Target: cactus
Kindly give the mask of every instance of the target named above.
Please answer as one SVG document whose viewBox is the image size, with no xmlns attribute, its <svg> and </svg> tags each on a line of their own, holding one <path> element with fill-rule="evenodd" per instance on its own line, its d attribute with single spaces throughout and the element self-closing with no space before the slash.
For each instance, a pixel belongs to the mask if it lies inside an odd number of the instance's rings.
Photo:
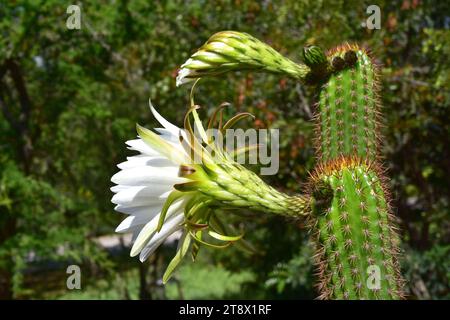
<svg viewBox="0 0 450 320">
<path fill-rule="evenodd" d="M 319 100 L 316 107 L 316 149 L 318 157 L 318 164 L 311 178 L 309 194 L 314 198 L 324 186 L 332 190 L 328 206 L 316 209 L 310 218 L 310 227 L 314 233 L 313 237 L 317 250 L 315 257 L 319 281 L 318 286 L 321 298 L 362 299 L 396 299 L 402 297 L 402 283 L 398 261 L 398 237 L 395 230 L 395 222 L 389 204 L 390 198 L 381 166 L 378 161 L 379 135 L 379 100 L 376 67 L 366 51 L 355 45 L 344 45 L 332 50 L 328 56 L 332 70 L 327 80 L 320 85 Z M 377 272 L 380 282 L 368 288 L 369 272 Z"/>
<path fill-rule="evenodd" d="M 378 147 L 379 99 L 377 93 L 379 89 L 377 79 L 376 68 L 366 51 L 355 45 L 345 45 L 332 50 L 328 56 L 334 69 L 325 83 L 320 86 L 316 120 L 317 126 L 316 136 L 318 145 L 316 149 L 319 160 L 324 161 L 332 160 L 341 155 L 353 155 L 374 160 L 378 153 Z"/>
<path fill-rule="evenodd" d="M 317 166 L 311 178 L 310 185 L 310 193 L 313 198 L 322 200 L 326 205 L 315 206 L 309 219 L 309 226 L 313 232 L 313 239 L 317 249 L 315 257 L 315 261 L 318 271 L 320 298 L 355 299 L 393 299 L 402 297 L 401 283 L 397 258 L 398 248 L 398 239 L 393 226 L 393 217 L 390 211 L 385 187 L 380 177 L 381 173 L 376 164 L 360 158 L 347 158 L 343 157 Z M 380 276 L 379 284 L 368 285 L 368 272 L 376 271 Z"/>
<path fill-rule="evenodd" d="M 283 74 L 317 89 L 318 95 L 315 111 L 317 164 L 304 188 L 303 195 L 289 196 L 281 193 L 264 184 L 255 174 L 232 162 L 226 167 L 213 165 L 195 168 L 199 172 L 204 172 L 209 178 L 201 184 L 186 184 L 187 189 L 177 188 L 183 192 L 199 192 L 219 202 L 219 206 L 245 207 L 278 214 L 306 219 L 316 250 L 314 259 L 317 271 L 319 299 L 403 299 L 403 282 L 398 261 L 399 241 L 390 204 L 390 197 L 382 164 L 379 158 L 380 139 L 379 124 L 381 120 L 377 68 L 367 51 L 356 45 L 345 44 L 325 53 L 317 46 L 303 48 L 303 63 L 296 63 L 286 58 L 267 45 L 247 34 L 231 31 L 225 31 L 214 35 L 182 65 L 177 78 L 177 85 L 207 76 L 216 76 L 228 71 L 251 70 Z M 271 203 L 270 199 L 276 198 L 279 203 Z"/>
</svg>

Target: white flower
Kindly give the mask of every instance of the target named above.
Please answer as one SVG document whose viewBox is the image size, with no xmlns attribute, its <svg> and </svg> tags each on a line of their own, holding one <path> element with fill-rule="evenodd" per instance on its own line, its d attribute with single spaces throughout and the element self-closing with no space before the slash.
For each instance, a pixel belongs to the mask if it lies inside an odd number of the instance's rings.
<svg viewBox="0 0 450 320">
<path fill-rule="evenodd" d="M 118 165 L 121 170 L 112 177 L 111 181 L 117 185 L 110 189 L 115 193 L 111 201 L 116 205 L 115 210 L 128 215 L 117 228 L 115 232 L 132 232 L 134 241 L 130 255 L 135 256 L 139 254 L 140 261 L 145 260 L 171 235 L 183 228 L 184 220 L 184 207 L 191 196 L 187 194 L 177 198 L 171 202 L 166 214 L 163 225 L 158 233 L 158 225 L 163 207 L 169 197 L 175 190 L 173 185 L 190 181 L 190 180 L 179 176 L 180 167 L 185 161 L 187 156 L 179 140 L 180 129 L 163 118 L 150 103 L 151 112 L 163 127 L 156 129 L 159 135 L 153 133 L 152 139 L 142 139 L 142 132 L 140 137 L 126 142 L 130 150 L 139 151 L 139 155 L 128 157 L 126 161 Z"/>
<path fill-rule="evenodd" d="M 213 209 L 218 207 L 229 208 L 258 208 L 267 209 L 267 200 L 263 199 L 261 205 L 258 201 L 260 193 L 254 191 L 254 186 L 261 187 L 262 182 L 254 173 L 245 169 L 233 161 L 231 156 L 207 134 L 196 111 L 197 107 L 194 102 L 191 94 L 191 106 L 184 118 L 184 129 L 180 129 L 163 118 L 150 103 L 151 112 L 163 127 L 155 129 L 156 133 L 137 125 L 138 138 L 126 142 L 130 150 L 139 151 L 139 155 L 132 156 L 118 166 L 121 170 L 112 177 L 111 181 L 117 185 L 110 189 L 115 193 L 111 201 L 116 205 L 115 210 L 128 215 L 117 228 L 115 232 L 133 232 L 133 244 L 130 255 L 139 257 L 142 263 L 170 236 L 182 230 L 176 254 L 170 262 L 163 276 L 163 283 L 167 282 L 173 272 L 189 251 L 194 260 L 201 245 L 217 248 L 224 248 L 241 239 L 243 235 L 227 235 L 228 230 L 234 230 L 233 226 L 227 226 Z M 224 126 L 228 127 L 246 115 L 240 114 L 229 120 Z M 216 120 L 217 110 L 210 120 L 209 125 Z M 269 190 L 269 198 L 273 201 L 273 191 Z M 191 123 L 190 116 L 194 121 L 194 127 Z"/>
</svg>

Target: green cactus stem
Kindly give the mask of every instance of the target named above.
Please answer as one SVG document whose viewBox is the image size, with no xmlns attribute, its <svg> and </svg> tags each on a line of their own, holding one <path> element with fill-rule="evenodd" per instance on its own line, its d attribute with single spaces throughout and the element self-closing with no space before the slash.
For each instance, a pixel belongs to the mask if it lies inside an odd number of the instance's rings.
<svg viewBox="0 0 450 320">
<path fill-rule="evenodd" d="M 389 207 L 387 191 L 379 177 L 381 173 L 376 164 L 355 158 L 341 158 L 324 165 L 318 166 L 312 177 L 309 192 L 314 195 L 316 199 L 325 198 L 316 195 L 326 186 L 333 191 L 325 193 L 332 196 L 327 200 L 330 206 L 314 206 L 312 214 L 309 218 L 309 224 L 314 232 L 313 239 L 317 247 L 315 258 L 319 278 L 318 287 L 320 294 L 319 298 L 326 299 L 397 299 L 402 297 L 402 285 L 397 257 L 398 251 L 398 238 L 394 226 L 394 218 Z"/>
<path fill-rule="evenodd" d="M 317 126 L 316 138 L 318 144 L 316 148 L 319 160 L 324 161 L 335 159 L 340 156 L 356 155 L 360 157 L 366 157 L 372 160 L 376 158 L 378 151 L 379 100 L 378 96 L 379 86 L 377 82 L 376 68 L 366 51 L 355 45 L 343 45 L 332 51 L 328 56 L 332 70 L 331 74 L 326 82 L 321 85 L 318 99 L 316 120 Z"/>
<path fill-rule="evenodd" d="M 402 280 L 397 260 L 398 246 L 398 237 L 395 231 L 395 222 L 388 203 L 389 195 L 387 189 L 383 183 L 383 173 L 377 161 L 380 142 L 378 136 L 379 110 L 378 85 L 375 65 L 365 50 L 355 45 L 342 45 L 331 51 L 328 55 L 330 76 L 319 85 L 319 99 L 316 110 L 316 147 L 318 158 L 318 164 L 312 177 L 309 191 L 314 199 L 322 199 L 328 206 L 315 206 L 310 225 L 314 233 L 314 240 L 317 246 L 316 261 L 319 281 L 318 286 L 321 299 L 402 299 Z M 329 198 L 324 201 L 323 188 L 327 185 L 326 193 Z M 370 272 L 377 272 L 376 279 Z M 375 285 L 368 282 L 377 280 Z"/>
</svg>

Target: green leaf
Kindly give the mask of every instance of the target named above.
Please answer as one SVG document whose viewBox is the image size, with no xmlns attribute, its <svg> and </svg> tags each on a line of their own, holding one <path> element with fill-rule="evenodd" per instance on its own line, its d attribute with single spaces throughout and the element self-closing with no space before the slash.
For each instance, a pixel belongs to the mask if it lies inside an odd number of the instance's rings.
<svg viewBox="0 0 450 320">
<path fill-rule="evenodd" d="M 223 249 L 227 247 L 232 243 L 230 242 L 226 242 L 225 244 L 221 245 L 213 244 L 205 241 L 198 237 L 197 236 L 197 235 L 191 232 L 190 233 L 194 240 L 195 240 L 200 243 L 209 247 L 215 248 L 218 249 Z"/>
</svg>

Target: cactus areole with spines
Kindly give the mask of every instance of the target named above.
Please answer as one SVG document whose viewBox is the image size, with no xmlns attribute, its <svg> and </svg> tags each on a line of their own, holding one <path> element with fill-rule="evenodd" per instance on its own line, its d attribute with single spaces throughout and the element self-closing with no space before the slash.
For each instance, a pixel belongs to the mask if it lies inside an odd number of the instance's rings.
<svg viewBox="0 0 450 320">
<path fill-rule="evenodd" d="M 282 55 L 266 44 L 247 34 L 233 31 L 223 31 L 214 35 L 182 65 L 177 77 L 177 86 L 199 78 L 221 75 L 229 71 L 243 70 L 275 73 L 284 75 L 316 88 L 318 98 L 315 107 L 315 140 L 317 163 L 300 195 L 290 197 L 267 186 L 255 174 L 229 160 L 226 166 L 218 166 L 213 163 L 208 163 L 184 170 L 192 175 L 193 182 L 174 186 L 178 193 L 200 194 L 206 199 L 204 204 L 214 203 L 219 207 L 251 208 L 260 211 L 305 219 L 316 249 L 314 260 L 316 266 L 318 297 L 324 299 L 403 299 L 403 284 L 398 260 L 399 240 L 391 207 L 387 181 L 379 155 L 380 143 L 380 104 L 377 66 L 366 50 L 354 44 L 344 44 L 325 53 L 317 46 L 306 47 L 303 51 L 303 63 L 296 63 Z M 209 220 L 188 222 L 199 228 L 207 228 Z M 188 243 L 179 249 L 183 256 L 189 247 Z M 223 241 L 234 237 L 221 236 Z M 203 176 L 195 176 L 204 171 Z"/>
</svg>

